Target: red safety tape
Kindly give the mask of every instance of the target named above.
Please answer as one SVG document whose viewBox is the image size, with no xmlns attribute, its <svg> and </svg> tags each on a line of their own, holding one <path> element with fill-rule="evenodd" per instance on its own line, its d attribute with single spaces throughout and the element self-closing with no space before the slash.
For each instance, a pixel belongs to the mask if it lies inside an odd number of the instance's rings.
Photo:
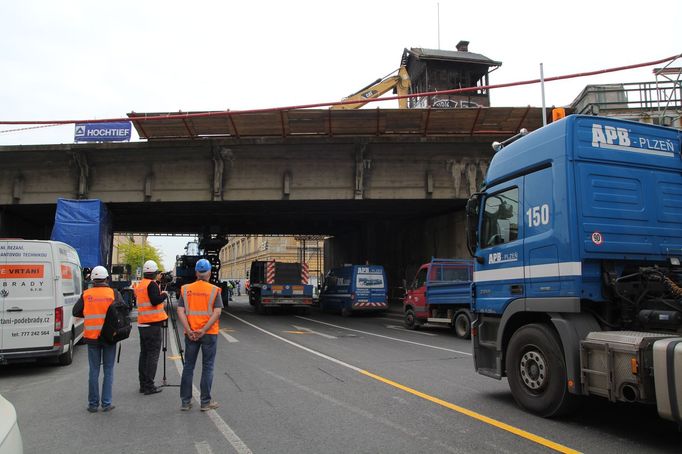
<svg viewBox="0 0 682 454">
<path fill-rule="evenodd" d="M 124 121 L 159 121 L 173 119 L 182 119 L 231 116 L 259 113 L 266 113 L 302 109 L 306 109 L 359 103 L 356 100 L 318 103 L 269 108 L 195 113 L 176 113 L 163 115 L 99 119 L 71 120 L 36 120 L 0 121 L 0 125 L 56 125 L 80 123 L 98 123 Z M 370 103 L 419 97 L 454 94 L 489 89 L 503 88 L 540 83 L 542 79 L 532 79 L 523 81 L 446 90 L 410 94 L 401 96 L 393 96 L 363 100 L 362 102 Z M 608 73 L 649 66 L 670 62 L 682 57 L 682 53 L 673 56 L 653 61 L 605 69 L 544 78 L 544 82 L 548 82 Z M 0 133 L 14 131 L 12 130 L 5 130 Z"/>
</svg>

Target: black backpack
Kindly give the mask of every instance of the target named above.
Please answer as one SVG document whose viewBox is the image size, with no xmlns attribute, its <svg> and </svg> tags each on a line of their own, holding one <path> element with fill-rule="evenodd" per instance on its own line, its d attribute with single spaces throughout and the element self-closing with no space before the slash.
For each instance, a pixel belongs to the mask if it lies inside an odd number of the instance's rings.
<svg viewBox="0 0 682 454">
<path fill-rule="evenodd" d="M 128 338 L 132 329 L 131 319 L 129 314 L 131 309 L 123 302 L 113 302 L 108 308 L 100 335 L 100 339 L 109 344 L 114 344 Z"/>
</svg>

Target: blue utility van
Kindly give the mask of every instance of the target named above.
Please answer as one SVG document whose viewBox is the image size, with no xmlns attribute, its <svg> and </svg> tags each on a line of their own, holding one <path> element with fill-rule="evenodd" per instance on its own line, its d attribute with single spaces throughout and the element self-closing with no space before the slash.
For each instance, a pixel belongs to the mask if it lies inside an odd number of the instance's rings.
<svg viewBox="0 0 682 454">
<path fill-rule="evenodd" d="M 330 270 L 326 277 L 320 293 L 319 302 L 321 311 L 340 311 L 343 316 L 349 316 L 352 312 L 369 311 L 383 311 L 388 310 L 386 277 L 384 269 L 381 265 L 345 265 Z"/>
</svg>

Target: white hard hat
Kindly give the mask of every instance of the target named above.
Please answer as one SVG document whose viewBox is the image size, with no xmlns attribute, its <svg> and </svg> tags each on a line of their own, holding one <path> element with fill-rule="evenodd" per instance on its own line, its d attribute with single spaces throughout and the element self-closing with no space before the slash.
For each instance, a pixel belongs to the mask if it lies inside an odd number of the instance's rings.
<svg viewBox="0 0 682 454">
<path fill-rule="evenodd" d="M 159 270 L 158 266 L 155 261 L 151 260 L 149 260 L 144 263 L 143 268 L 143 273 L 154 273 Z"/>
<path fill-rule="evenodd" d="M 109 275 L 108 271 L 107 270 L 104 266 L 97 266 L 93 268 L 93 269 L 90 276 L 92 280 L 102 280 L 106 279 Z"/>
</svg>

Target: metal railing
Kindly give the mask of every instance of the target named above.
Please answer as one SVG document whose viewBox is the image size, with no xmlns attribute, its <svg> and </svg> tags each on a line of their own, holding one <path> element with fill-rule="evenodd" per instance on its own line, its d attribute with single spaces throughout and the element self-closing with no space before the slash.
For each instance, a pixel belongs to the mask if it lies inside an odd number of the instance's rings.
<svg viewBox="0 0 682 454">
<path fill-rule="evenodd" d="M 670 80 L 664 81 L 626 83 L 614 84 L 588 85 L 571 105 L 577 113 L 607 114 L 611 111 L 620 111 L 635 110 L 641 113 L 646 113 L 652 117 L 679 116 L 682 105 L 682 82 Z"/>
</svg>

